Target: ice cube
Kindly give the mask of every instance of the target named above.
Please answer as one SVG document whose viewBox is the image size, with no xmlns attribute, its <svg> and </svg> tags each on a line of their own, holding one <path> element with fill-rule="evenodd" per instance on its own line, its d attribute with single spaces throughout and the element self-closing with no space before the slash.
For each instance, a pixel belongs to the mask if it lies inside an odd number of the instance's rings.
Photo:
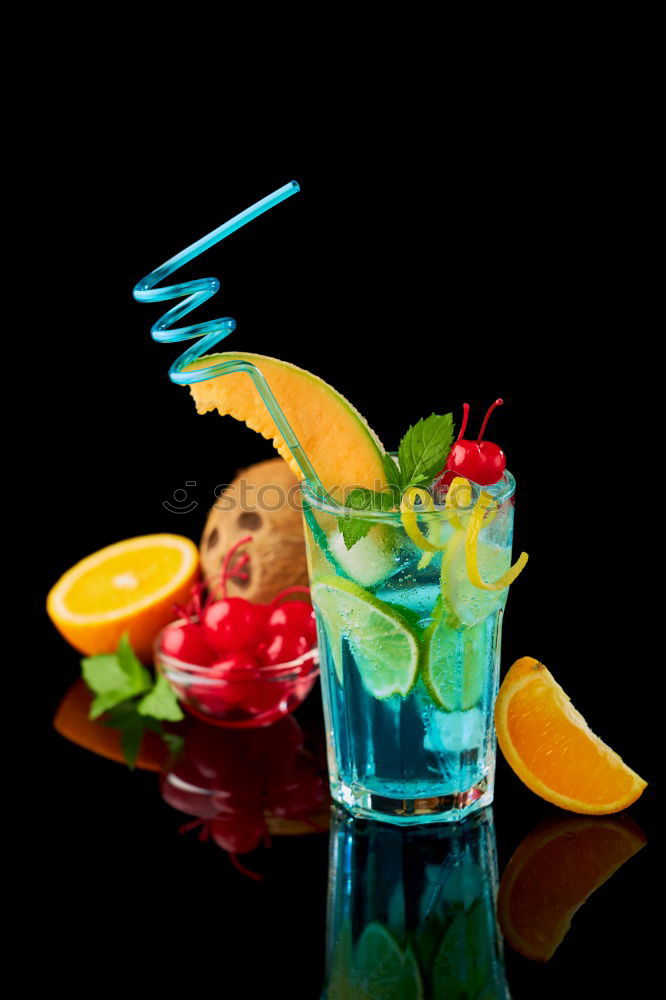
<svg viewBox="0 0 666 1000">
<path fill-rule="evenodd" d="M 433 712 L 430 718 L 425 740 L 425 748 L 435 753 L 440 753 L 444 751 L 459 753 L 468 750 L 478 748 L 482 743 L 484 732 L 484 715 L 477 707 L 466 711 L 451 712 L 439 711 Z"/>
<path fill-rule="evenodd" d="M 383 525 L 374 525 L 366 536 L 360 539 L 349 550 L 340 531 L 336 529 L 328 535 L 328 547 L 330 553 L 341 568 L 352 580 L 365 587 L 373 587 L 385 579 L 399 567 L 398 559 L 399 553 L 396 543 L 400 534 L 390 527 Z"/>
</svg>

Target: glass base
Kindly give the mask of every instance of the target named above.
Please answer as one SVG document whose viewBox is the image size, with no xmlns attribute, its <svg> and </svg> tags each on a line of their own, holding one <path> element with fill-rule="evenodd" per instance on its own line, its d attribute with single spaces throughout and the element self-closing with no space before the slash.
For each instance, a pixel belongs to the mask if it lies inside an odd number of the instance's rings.
<svg viewBox="0 0 666 1000">
<path fill-rule="evenodd" d="M 403 826 L 431 823 L 447 823 L 458 822 L 475 812 L 491 804 L 493 800 L 493 787 L 486 776 L 476 784 L 460 792 L 446 795 L 426 798 L 402 799 L 383 796 L 361 787 L 340 782 L 331 788 L 332 798 L 354 816 Z"/>
</svg>

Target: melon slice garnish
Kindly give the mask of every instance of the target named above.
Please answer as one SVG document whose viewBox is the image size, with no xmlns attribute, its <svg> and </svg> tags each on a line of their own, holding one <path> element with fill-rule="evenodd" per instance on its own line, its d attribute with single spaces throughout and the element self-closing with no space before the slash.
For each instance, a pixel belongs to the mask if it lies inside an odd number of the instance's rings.
<svg viewBox="0 0 666 1000">
<path fill-rule="evenodd" d="M 226 352 L 202 357 L 188 367 L 188 371 L 224 362 L 247 362 L 255 366 L 266 380 L 278 404 L 327 492 L 338 500 L 351 487 L 363 487 L 380 492 L 387 486 L 383 458 L 385 449 L 359 412 L 338 392 L 320 378 L 288 362 L 252 353 Z M 303 474 L 247 372 L 233 372 L 204 381 L 191 384 L 190 389 L 199 414 L 216 410 L 222 415 L 230 415 L 273 442 L 275 448 L 300 480 Z"/>
</svg>

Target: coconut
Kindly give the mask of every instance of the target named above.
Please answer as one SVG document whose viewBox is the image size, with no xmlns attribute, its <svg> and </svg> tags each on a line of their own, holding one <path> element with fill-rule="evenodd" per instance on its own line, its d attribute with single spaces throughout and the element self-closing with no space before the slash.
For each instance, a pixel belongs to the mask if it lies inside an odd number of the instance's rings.
<svg viewBox="0 0 666 1000">
<path fill-rule="evenodd" d="M 252 541 L 238 551 L 249 555 L 249 562 L 242 567 L 247 579 L 228 577 L 227 588 L 228 596 L 241 596 L 255 603 L 269 603 L 285 586 L 308 585 L 307 562 L 297 480 L 285 462 L 279 457 L 241 469 L 210 511 L 200 543 L 202 570 L 214 596 L 221 596 L 220 573 L 225 554 L 242 538 L 251 535 Z"/>
</svg>

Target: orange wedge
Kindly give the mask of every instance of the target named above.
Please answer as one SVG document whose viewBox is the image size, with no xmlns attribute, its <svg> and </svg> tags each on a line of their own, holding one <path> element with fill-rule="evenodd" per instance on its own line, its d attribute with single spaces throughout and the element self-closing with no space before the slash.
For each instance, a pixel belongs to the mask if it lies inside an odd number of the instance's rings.
<svg viewBox="0 0 666 1000">
<path fill-rule="evenodd" d="M 53 722 L 54 727 L 59 734 L 70 741 L 98 755 L 123 764 L 126 762 L 121 744 L 119 731 L 106 726 L 102 722 L 89 720 L 89 713 L 92 696 L 83 680 L 79 679 L 69 690 L 63 699 L 58 709 Z M 157 772 L 163 770 L 168 761 L 169 753 L 167 746 L 158 734 L 146 730 L 143 736 L 141 747 L 136 762 L 136 768 Z"/>
<path fill-rule="evenodd" d="M 514 662 L 501 685 L 495 708 L 495 720 L 498 742 L 507 762 L 522 781 L 536 794 L 563 809 L 586 814 L 610 814 L 624 809 L 639 798 L 647 783 L 625 764 L 620 757 L 594 734 L 545 666 L 531 657 L 524 657 Z"/>
<path fill-rule="evenodd" d="M 524 839 L 510 860 L 501 879 L 498 897 L 498 916 L 503 936 L 512 948 L 533 961 L 548 962 L 569 930 L 573 916 L 590 895 L 606 881 L 631 857 L 645 845 L 646 839 L 639 827 L 628 817 L 568 817 L 541 824 Z"/>
<path fill-rule="evenodd" d="M 197 547 L 188 539 L 178 535 L 156 534 L 129 539 L 107 547 L 82 560 L 64 574 L 48 594 L 47 611 L 53 622 L 67 641 L 78 650 L 87 655 L 114 651 L 122 634 L 127 631 L 133 648 L 140 659 L 148 662 L 152 657 L 152 643 L 159 630 L 175 618 L 174 603 L 185 603 L 198 572 L 199 559 Z"/>
</svg>

